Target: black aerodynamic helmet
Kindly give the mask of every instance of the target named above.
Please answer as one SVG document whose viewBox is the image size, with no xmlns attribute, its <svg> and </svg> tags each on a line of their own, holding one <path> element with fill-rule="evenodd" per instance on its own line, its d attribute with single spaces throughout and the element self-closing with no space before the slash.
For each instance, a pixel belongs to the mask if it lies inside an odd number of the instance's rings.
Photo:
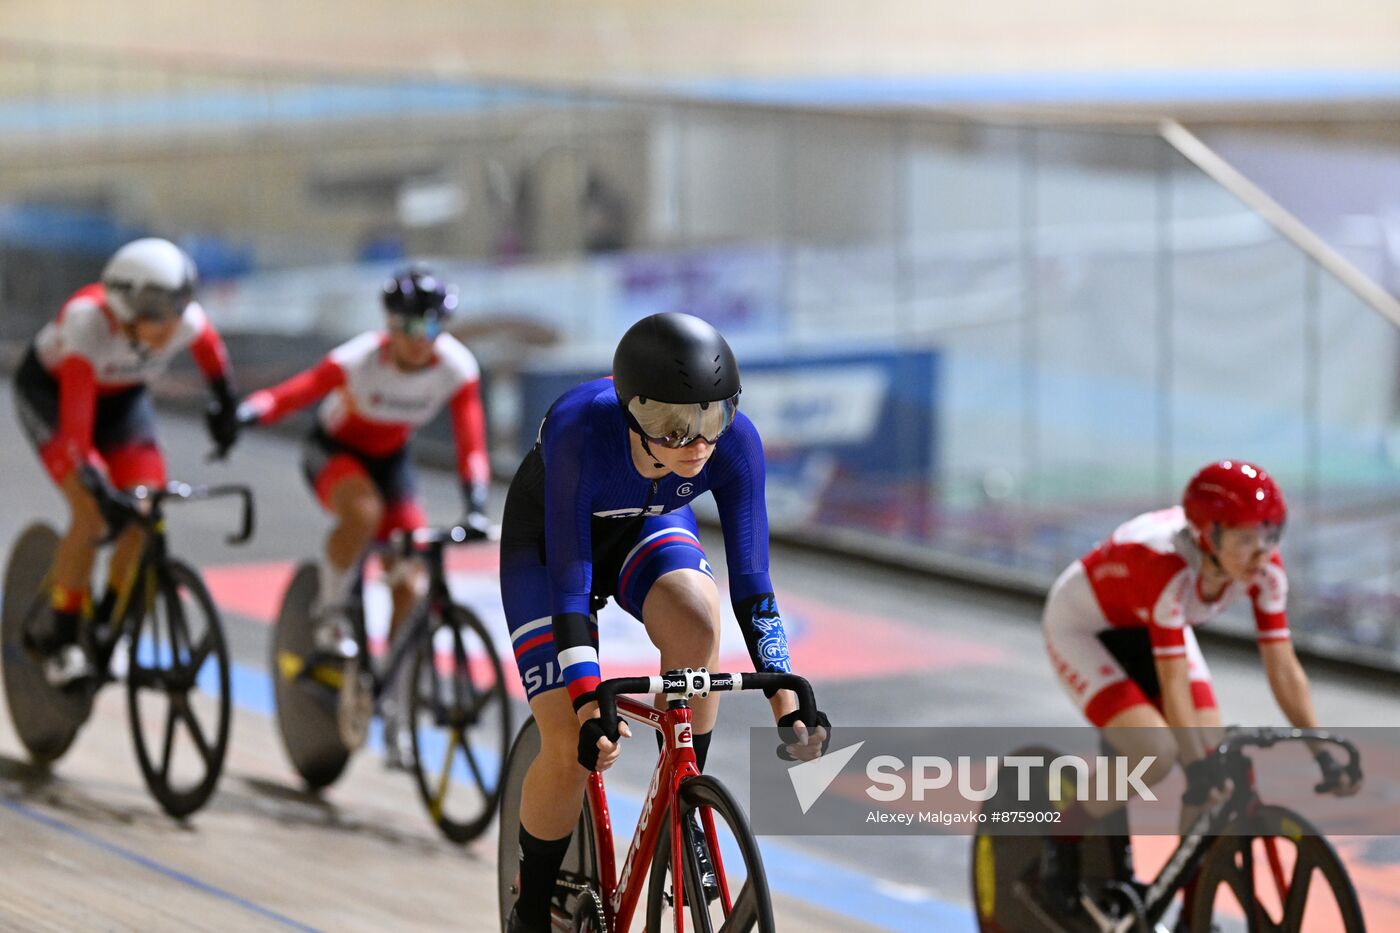
<svg viewBox="0 0 1400 933">
<path fill-rule="evenodd" d="M 416 265 L 397 270 L 384 284 L 382 291 L 383 306 L 386 312 L 408 318 L 430 318 L 439 320 L 450 316 L 456 308 L 458 301 L 456 291 L 423 266 Z"/>
<path fill-rule="evenodd" d="M 672 447 L 684 446 L 701 436 L 713 443 L 732 422 L 742 387 L 736 359 L 727 342 L 712 325 L 694 316 L 674 311 L 647 316 L 633 325 L 621 339 L 614 354 L 613 371 L 615 390 L 633 428 L 650 440 Z"/>
</svg>

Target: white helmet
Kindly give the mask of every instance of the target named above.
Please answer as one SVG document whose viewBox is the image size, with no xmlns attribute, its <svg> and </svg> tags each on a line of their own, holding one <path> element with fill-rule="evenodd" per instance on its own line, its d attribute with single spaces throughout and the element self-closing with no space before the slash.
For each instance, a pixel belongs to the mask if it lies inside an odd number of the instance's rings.
<svg viewBox="0 0 1400 933">
<path fill-rule="evenodd" d="M 101 274 L 108 305 L 122 323 L 131 323 L 139 319 L 163 321 L 180 315 L 193 299 L 197 276 L 195 265 L 186 253 L 168 240 L 157 238 L 142 238 L 122 246 L 109 260 Z"/>
</svg>

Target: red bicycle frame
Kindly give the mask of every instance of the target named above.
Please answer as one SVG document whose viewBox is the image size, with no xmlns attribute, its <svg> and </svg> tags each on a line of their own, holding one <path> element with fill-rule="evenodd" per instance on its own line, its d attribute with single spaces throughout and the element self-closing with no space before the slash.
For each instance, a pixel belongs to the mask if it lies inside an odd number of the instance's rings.
<svg viewBox="0 0 1400 933">
<path fill-rule="evenodd" d="M 617 873 L 612 824 L 601 773 L 593 772 L 587 786 L 605 915 L 611 930 L 626 930 L 630 926 L 645 885 L 644 879 L 659 844 L 663 821 L 654 817 L 658 812 L 670 814 L 665 826 L 669 829 L 676 933 L 684 933 L 684 897 L 681 865 L 682 827 L 678 803 L 681 782 L 700 774 L 692 743 L 691 708 L 682 702 L 671 704 L 664 711 L 622 695 L 616 699 L 620 717 L 661 732 L 664 743 L 620 877 Z M 726 912 L 732 907 L 711 812 L 702 810 L 702 823 Z"/>
</svg>

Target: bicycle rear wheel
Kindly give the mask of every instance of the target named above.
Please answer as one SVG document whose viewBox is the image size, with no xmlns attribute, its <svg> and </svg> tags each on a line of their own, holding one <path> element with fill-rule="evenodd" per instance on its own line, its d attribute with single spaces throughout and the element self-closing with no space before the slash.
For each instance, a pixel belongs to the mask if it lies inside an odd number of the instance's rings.
<svg viewBox="0 0 1400 933">
<path fill-rule="evenodd" d="M 502 665 L 488 632 L 478 617 L 464 607 L 449 604 L 434 621 L 413 656 L 407 721 L 411 724 L 416 784 L 432 819 L 447 838 L 461 845 L 481 835 L 490 823 L 501 793 L 501 781 L 512 736 L 510 704 Z"/>
<path fill-rule="evenodd" d="M 1226 831 L 1238 834 L 1220 837 L 1207 852 L 1199 873 L 1195 898 L 1190 906 L 1191 930 L 1256 931 L 1342 930 L 1346 933 L 1363 933 L 1365 925 L 1359 901 L 1345 866 L 1327 840 L 1303 817 L 1282 807 L 1263 805 Z"/>
<path fill-rule="evenodd" d="M 352 751 L 340 740 L 337 710 L 339 690 L 345 664 L 329 661 L 308 667 L 317 655 L 314 649 L 314 623 L 311 610 L 319 589 L 318 570 L 314 564 L 304 563 L 298 567 L 286 591 L 275 625 L 271 648 L 271 667 L 279 733 L 289 760 L 310 790 L 320 790 L 338 780 L 349 760 Z"/>
<path fill-rule="evenodd" d="M 500 919 L 503 929 L 518 896 L 518 880 L 520 805 L 525 775 L 540 750 L 540 732 L 533 717 L 529 717 L 521 728 L 510 750 L 501 783 L 498 847 L 498 886 Z M 554 905 L 561 915 L 573 917 L 588 890 L 601 896 L 601 886 L 591 809 L 585 795 L 584 806 L 561 869 Z M 601 927 L 596 925 L 580 927 L 579 932 L 601 933 Z"/>
<path fill-rule="evenodd" d="M 148 595 L 146 612 L 135 615 L 130 637 L 127 682 L 128 709 L 137 761 L 148 789 L 166 813 L 177 819 L 193 814 L 211 798 L 221 774 L 231 727 L 230 661 L 217 610 L 198 573 L 183 563 L 174 560 L 154 569 L 158 590 Z"/>
<path fill-rule="evenodd" d="M 753 930 L 770 933 L 775 929 L 771 899 L 757 842 L 740 807 L 726 788 L 714 778 L 702 774 L 682 782 L 678 796 L 681 818 L 684 910 L 695 933 L 742 933 Z M 675 926 L 670 811 L 662 817 L 664 826 L 652 864 L 647 901 L 647 930 L 660 932 Z M 717 882 L 718 894 L 710 903 L 703 893 L 695 835 L 702 831 Z"/>
<path fill-rule="evenodd" d="M 992 824 L 980 822 L 972 843 L 971 872 L 972 893 L 979 929 L 983 933 L 1029 933 L 1049 929 L 1030 897 L 1030 886 L 1035 884 L 1041 852 L 1046 840 L 1044 835 L 1016 835 L 988 832 Z M 1127 863 L 1126 818 L 1121 814 L 1124 835 L 1087 835 L 1080 844 L 1082 879 L 1090 891 L 1112 880 L 1126 881 L 1132 874 Z M 1017 775 L 1009 768 L 999 774 L 997 794 L 983 805 L 983 812 L 1002 811 L 1046 812 L 1051 809 L 1048 768 L 1030 768 L 1030 800 L 1017 801 Z M 1059 757 L 1058 750 L 1034 746 L 1016 750 L 1012 756 L 1038 757 L 1047 762 Z"/>
<path fill-rule="evenodd" d="M 3 645 L 3 677 L 8 709 L 16 732 L 35 764 L 47 765 L 64 755 L 90 714 L 94 688 L 89 685 L 75 685 L 66 689 L 52 687 L 43 673 L 43 655 L 32 648 L 30 633 L 35 626 L 45 623 L 50 604 L 45 585 L 60 538 L 54 529 L 38 522 L 26 528 L 15 542 L 6 568 L 0 613 L 0 641 Z"/>
</svg>

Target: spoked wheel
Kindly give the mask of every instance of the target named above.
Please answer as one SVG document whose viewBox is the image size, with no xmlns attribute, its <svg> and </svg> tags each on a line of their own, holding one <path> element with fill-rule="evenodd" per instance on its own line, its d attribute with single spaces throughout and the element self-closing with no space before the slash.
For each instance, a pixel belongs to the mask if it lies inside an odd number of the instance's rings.
<svg viewBox="0 0 1400 933">
<path fill-rule="evenodd" d="M 771 900 L 757 843 L 739 806 L 721 783 L 703 774 L 682 782 L 679 792 L 683 849 L 678 860 L 672 859 L 669 811 L 663 818 L 663 829 L 651 869 L 647 902 L 647 931 L 663 931 L 675 927 L 673 861 L 683 864 L 682 898 L 684 911 L 695 933 L 755 931 L 770 933 L 775 929 Z M 709 868 L 714 877 L 709 890 L 703 889 L 700 847 L 708 856 Z"/>
<path fill-rule="evenodd" d="M 1360 933 L 1366 929 L 1357 895 L 1343 864 L 1330 844 L 1304 818 L 1284 808 L 1264 805 L 1230 829 L 1245 834 L 1223 836 L 1214 843 L 1201 866 L 1196 895 L 1191 906 L 1191 930 L 1245 931 L 1262 933 L 1331 930 Z"/>
<path fill-rule="evenodd" d="M 498 882 L 500 917 L 503 930 L 518 895 L 519 829 L 520 803 L 525 775 L 540 750 L 540 733 L 532 716 L 526 720 L 511 747 L 501 784 L 498 847 Z M 593 825 L 588 800 L 585 796 L 584 808 L 562 865 L 554 905 L 556 915 L 575 919 L 575 931 L 602 933 L 600 876 Z"/>
<path fill-rule="evenodd" d="M 313 645 L 314 623 L 312 608 L 319 589 L 318 572 L 314 564 L 307 563 L 299 566 L 284 596 L 272 639 L 271 664 L 279 734 L 290 761 L 309 789 L 318 790 L 331 784 L 341 775 L 351 755 L 351 750 L 340 738 L 337 709 L 339 692 L 346 664 L 335 661 L 319 662 Z"/>
<path fill-rule="evenodd" d="M 490 822 L 500 795 L 502 775 L 511 739 L 511 712 L 501 662 L 490 637 L 481 621 L 465 608 L 450 604 L 434 622 L 415 654 L 412 665 L 408 715 L 412 728 L 414 771 L 419 791 L 432 819 L 447 838 L 461 845 L 483 834 Z"/>
<path fill-rule="evenodd" d="M 1026 933 L 1054 929 L 1041 915 L 1042 908 L 1030 899 L 1030 886 L 1034 885 L 1045 836 L 996 834 L 980 829 L 972 841 L 971 876 L 974 902 L 979 928 L 984 933 Z M 1081 843 L 1082 877 L 1087 888 L 1096 889 L 1114 881 L 1126 881 L 1131 872 L 1126 863 L 1127 840 L 1124 836 L 1087 835 Z M 1048 768 L 1030 768 L 1029 800 L 1017 801 L 1017 774 L 1009 769 L 998 777 L 998 793 L 984 805 L 984 810 L 1045 812 L 1051 809 Z M 1043 747 L 1020 748 L 1012 755 L 1038 757 L 1047 762 L 1059 757 L 1059 751 Z M 1078 929 L 1063 918 L 1052 918 L 1052 922 L 1064 929 Z"/>
<path fill-rule="evenodd" d="M 230 661 L 218 614 L 203 582 L 193 569 L 174 560 L 154 570 L 155 593 L 145 592 L 144 612 L 133 614 L 134 626 L 130 633 L 127 679 L 128 706 L 136 755 L 145 783 L 164 811 L 176 819 L 188 816 L 208 802 L 217 785 L 225 759 L 231 722 Z"/>
<path fill-rule="evenodd" d="M 32 524 L 21 534 L 11 552 L 4 579 L 3 606 L 0 610 L 0 640 L 3 644 L 3 677 L 9 713 L 17 734 L 36 764 L 51 764 L 65 753 L 90 714 L 94 688 L 89 684 L 57 689 L 49 684 L 42 669 L 44 656 L 33 647 L 33 634 L 49 622 L 49 600 L 45 585 L 59 540 L 58 534 L 48 525 Z"/>
</svg>

